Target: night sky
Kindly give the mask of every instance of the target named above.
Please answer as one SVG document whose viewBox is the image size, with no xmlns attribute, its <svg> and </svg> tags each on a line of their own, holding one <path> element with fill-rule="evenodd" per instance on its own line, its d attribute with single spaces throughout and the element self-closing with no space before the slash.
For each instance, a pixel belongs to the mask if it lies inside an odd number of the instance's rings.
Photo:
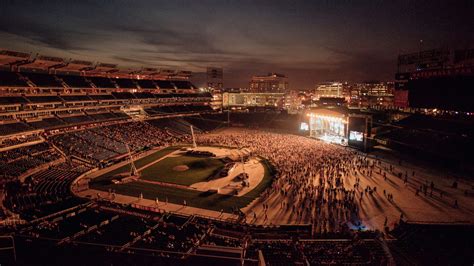
<svg viewBox="0 0 474 266">
<path fill-rule="evenodd" d="M 423 39 L 423 49 L 445 47 L 457 48 L 472 47 L 474 40 L 474 1 L 348 1 L 205 1 L 201 0 L 185 1 L 168 0 L 164 1 L 83 1 L 16 1 L 0 0 L 0 48 L 70 58 L 119 64 L 123 68 L 142 66 L 196 71 L 194 79 L 197 86 L 204 85 L 203 72 L 207 66 L 224 67 L 225 87 L 247 86 L 251 75 L 272 72 L 280 72 L 289 76 L 290 87 L 294 89 L 313 88 L 317 82 L 335 79 L 353 81 L 393 79 L 396 66 L 396 58 L 399 53 L 419 51 L 419 40 Z"/>
</svg>

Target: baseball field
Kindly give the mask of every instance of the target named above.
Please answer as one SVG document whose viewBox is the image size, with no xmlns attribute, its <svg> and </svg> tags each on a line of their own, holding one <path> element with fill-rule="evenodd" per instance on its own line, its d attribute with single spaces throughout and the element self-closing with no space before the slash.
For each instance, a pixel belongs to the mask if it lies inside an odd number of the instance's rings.
<svg viewBox="0 0 474 266">
<path fill-rule="evenodd" d="M 115 184 L 110 181 L 118 175 L 130 172 L 130 164 L 127 164 L 114 170 L 107 172 L 96 178 L 90 184 L 90 188 L 103 191 L 107 191 L 111 190 L 118 194 L 137 197 L 141 194 L 146 199 L 166 201 L 177 204 L 182 204 L 185 200 L 187 205 L 193 207 L 218 211 L 222 210 L 226 212 L 230 212 L 235 208 L 242 208 L 246 206 L 259 196 L 272 183 L 274 174 L 274 169 L 270 163 L 261 157 L 260 161 L 264 168 L 264 175 L 260 182 L 250 191 L 244 195 L 237 196 L 213 193 L 206 191 L 200 191 L 189 187 L 193 184 L 200 182 L 206 182 L 209 178 L 217 173 L 223 168 L 225 164 L 222 159 L 211 157 L 201 157 L 189 156 L 180 150 L 181 147 L 169 147 L 148 155 L 135 161 L 135 165 L 140 174 L 140 179 L 131 182 Z M 166 184 L 173 184 L 179 186 L 168 185 Z"/>
</svg>

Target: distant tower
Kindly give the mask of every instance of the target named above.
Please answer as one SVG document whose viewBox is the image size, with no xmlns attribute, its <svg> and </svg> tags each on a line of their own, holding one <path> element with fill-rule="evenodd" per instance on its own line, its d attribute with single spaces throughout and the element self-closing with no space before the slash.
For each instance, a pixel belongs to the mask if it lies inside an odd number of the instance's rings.
<svg viewBox="0 0 474 266">
<path fill-rule="evenodd" d="M 207 70 L 207 89 L 211 91 L 221 91 L 223 88 L 223 70 L 222 68 L 212 67 L 208 67 Z"/>
</svg>

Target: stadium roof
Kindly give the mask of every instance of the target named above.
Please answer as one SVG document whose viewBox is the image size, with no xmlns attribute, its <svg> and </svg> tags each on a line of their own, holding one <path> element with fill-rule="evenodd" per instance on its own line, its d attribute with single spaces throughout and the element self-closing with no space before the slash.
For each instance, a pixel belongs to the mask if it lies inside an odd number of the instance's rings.
<svg viewBox="0 0 474 266">
<path fill-rule="evenodd" d="M 90 61 L 72 59 L 66 60 L 62 58 L 37 54 L 33 56 L 29 53 L 20 52 L 0 49 L 0 66 L 5 68 L 14 66 L 22 68 L 37 69 L 45 71 L 56 70 L 63 72 L 83 72 L 89 76 L 108 76 L 112 74 L 118 77 L 130 77 L 130 75 L 136 75 L 140 78 L 144 78 L 153 79 L 157 78 L 164 79 L 187 79 L 192 75 L 191 71 L 167 69 L 161 69 L 148 67 L 144 67 L 136 69 L 125 69 L 119 68 L 117 64 L 113 64 L 100 62 L 95 63 Z"/>
</svg>

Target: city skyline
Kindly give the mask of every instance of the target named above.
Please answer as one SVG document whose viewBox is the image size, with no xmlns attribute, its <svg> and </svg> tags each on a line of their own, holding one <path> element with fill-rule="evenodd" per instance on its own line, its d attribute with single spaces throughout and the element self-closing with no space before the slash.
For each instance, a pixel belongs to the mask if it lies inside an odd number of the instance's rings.
<svg viewBox="0 0 474 266">
<path fill-rule="evenodd" d="M 0 48 L 70 58 L 119 64 L 120 67 L 158 67 L 193 71 L 196 85 L 201 86 L 205 84 L 206 66 L 224 67 L 224 87 L 246 87 L 250 79 L 254 75 L 278 72 L 288 75 L 291 89 L 312 89 L 316 83 L 326 80 L 362 81 L 367 80 L 393 80 L 397 54 L 420 50 L 419 40 L 423 40 L 423 48 L 456 47 L 467 47 L 472 44 L 474 36 L 470 21 L 473 8 L 472 1 L 402 1 L 395 3 L 386 1 L 372 2 L 317 3 L 268 1 L 199 1 L 199 3 L 186 1 L 163 2 L 149 1 L 80 1 L 5 1 L 0 6 Z"/>
</svg>

